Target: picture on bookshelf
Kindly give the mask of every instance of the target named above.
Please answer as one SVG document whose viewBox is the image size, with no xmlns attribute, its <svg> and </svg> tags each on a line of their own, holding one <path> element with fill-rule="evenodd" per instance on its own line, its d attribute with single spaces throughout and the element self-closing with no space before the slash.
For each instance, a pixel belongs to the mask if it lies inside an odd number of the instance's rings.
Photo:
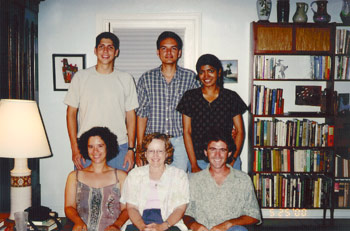
<svg viewBox="0 0 350 231">
<path fill-rule="evenodd" d="M 348 93 L 339 93 L 338 96 L 338 112 L 342 114 L 349 114 L 350 112 L 350 94 Z"/>
<path fill-rule="evenodd" d="M 223 71 L 224 83 L 238 83 L 238 60 L 221 60 L 222 65 L 223 67 Z"/>
<path fill-rule="evenodd" d="M 296 90 L 295 103 L 297 105 L 319 106 L 321 106 L 321 96 L 322 92 L 321 90 L 321 86 L 296 86 Z"/>
</svg>

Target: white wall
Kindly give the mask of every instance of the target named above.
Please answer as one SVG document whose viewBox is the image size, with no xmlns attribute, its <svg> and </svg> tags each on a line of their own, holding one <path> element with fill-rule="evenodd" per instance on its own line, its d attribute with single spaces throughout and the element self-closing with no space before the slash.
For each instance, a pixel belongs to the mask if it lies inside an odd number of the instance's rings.
<svg viewBox="0 0 350 231">
<path fill-rule="evenodd" d="M 247 104 L 248 102 L 249 74 L 249 44 L 250 22 L 258 20 L 256 12 L 256 0 L 251 0 L 153 0 L 47 0 L 40 3 L 39 24 L 39 104 L 54 157 L 41 160 L 41 164 L 42 204 L 49 207 L 63 215 L 64 201 L 64 188 L 67 175 L 73 168 L 69 139 L 67 134 L 65 118 L 66 106 L 62 103 L 66 92 L 53 91 L 52 53 L 85 53 L 87 67 L 94 65 L 96 61 L 93 50 L 96 34 L 96 23 L 97 15 L 108 15 L 154 13 L 198 13 L 202 15 L 201 54 L 208 53 L 213 53 L 221 59 L 238 59 L 238 84 L 232 84 L 225 86 L 236 91 Z M 332 21 L 339 21 L 339 14 L 341 6 L 341 0 L 331 0 L 328 9 L 332 16 Z M 243 170 L 247 171 L 247 141 L 242 152 Z M 270 21 L 276 23 L 276 0 L 272 0 L 273 6 Z M 295 0 L 291 0 L 290 21 L 295 11 Z M 310 9 L 308 13 L 309 22 L 312 22 L 312 14 Z M 244 116 L 246 130 L 247 128 L 247 112 Z M 308 0 L 304 2 L 312 3 Z"/>
</svg>

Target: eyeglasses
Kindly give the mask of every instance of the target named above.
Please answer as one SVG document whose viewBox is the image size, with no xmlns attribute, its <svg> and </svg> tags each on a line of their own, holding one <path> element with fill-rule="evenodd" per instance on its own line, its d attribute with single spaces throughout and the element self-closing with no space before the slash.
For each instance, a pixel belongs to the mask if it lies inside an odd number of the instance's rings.
<svg viewBox="0 0 350 231">
<path fill-rule="evenodd" d="M 222 154 L 226 153 L 227 151 L 228 153 L 228 149 L 224 148 L 220 148 L 218 149 L 213 147 L 209 147 L 211 148 L 208 148 L 208 151 L 212 153 L 216 152 L 217 151 L 218 151 Z"/>
<path fill-rule="evenodd" d="M 164 150 L 147 150 L 148 155 L 149 154 L 153 154 L 152 155 L 156 153 L 157 154 L 163 155 L 165 152 Z"/>
</svg>

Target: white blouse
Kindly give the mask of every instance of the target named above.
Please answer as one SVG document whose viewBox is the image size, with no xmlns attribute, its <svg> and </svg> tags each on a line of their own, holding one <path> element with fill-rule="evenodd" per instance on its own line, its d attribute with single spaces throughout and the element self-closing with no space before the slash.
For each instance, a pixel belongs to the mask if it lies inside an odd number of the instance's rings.
<svg viewBox="0 0 350 231">
<path fill-rule="evenodd" d="M 189 184 L 187 174 L 182 170 L 172 166 L 166 165 L 166 168 L 157 185 L 158 194 L 161 205 L 161 213 L 163 221 L 167 220 L 167 219 L 177 207 L 189 203 Z M 130 171 L 124 183 L 120 203 L 128 203 L 137 206 L 140 213 L 142 215 L 151 191 L 149 186 L 150 182 L 149 171 L 149 165 L 136 168 Z M 175 226 L 182 230 L 188 230 L 181 219 Z M 131 224 L 130 219 L 126 225 Z"/>
</svg>

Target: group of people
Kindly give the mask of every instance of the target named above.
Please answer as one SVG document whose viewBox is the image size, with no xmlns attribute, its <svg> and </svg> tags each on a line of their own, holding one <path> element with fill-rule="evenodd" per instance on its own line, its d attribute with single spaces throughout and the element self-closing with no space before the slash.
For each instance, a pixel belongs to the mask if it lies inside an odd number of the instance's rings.
<svg viewBox="0 0 350 231">
<path fill-rule="evenodd" d="M 192 71 L 178 66 L 177 62 L 182 53 L 182 39 L 175 33 L 168 30 L 159 35 L 157 42 L 157 54 L 162 63 L 159 67 L 146 72 L 140 78 L 136 87 L 132 75 L 117 70 L 113 63 L 119 52 L 119 38 L 110 32 L 103 32 L 97 36 L 94 52 L 97 57 L 97 65 L 87 69 L 78 71 L 73 78 L 64 101 L 67 106 L 67 125 L 72 151 L 72 159 L 76 169 L 68 175 L 65 193 L 65 214 L 74 223 L 73 230 L 121 230 L 123 226 L 128 231 L 192 230 L 196 231 L 215 230 L 247 230 L 244 225 L 253 224 L 261 221 L 260 212 L 252 183 L 248 175 L 238 170 L 241 164 L 239 156 L 244 140 L 244 129 L 242 115 L 248 108 L 237 93 L 223 87 L 223 70 L 221 62 L 216 56 L 209 54 L 202 55 L 198 60 L 196 67 L 197 75 Z"/>
</svg>

